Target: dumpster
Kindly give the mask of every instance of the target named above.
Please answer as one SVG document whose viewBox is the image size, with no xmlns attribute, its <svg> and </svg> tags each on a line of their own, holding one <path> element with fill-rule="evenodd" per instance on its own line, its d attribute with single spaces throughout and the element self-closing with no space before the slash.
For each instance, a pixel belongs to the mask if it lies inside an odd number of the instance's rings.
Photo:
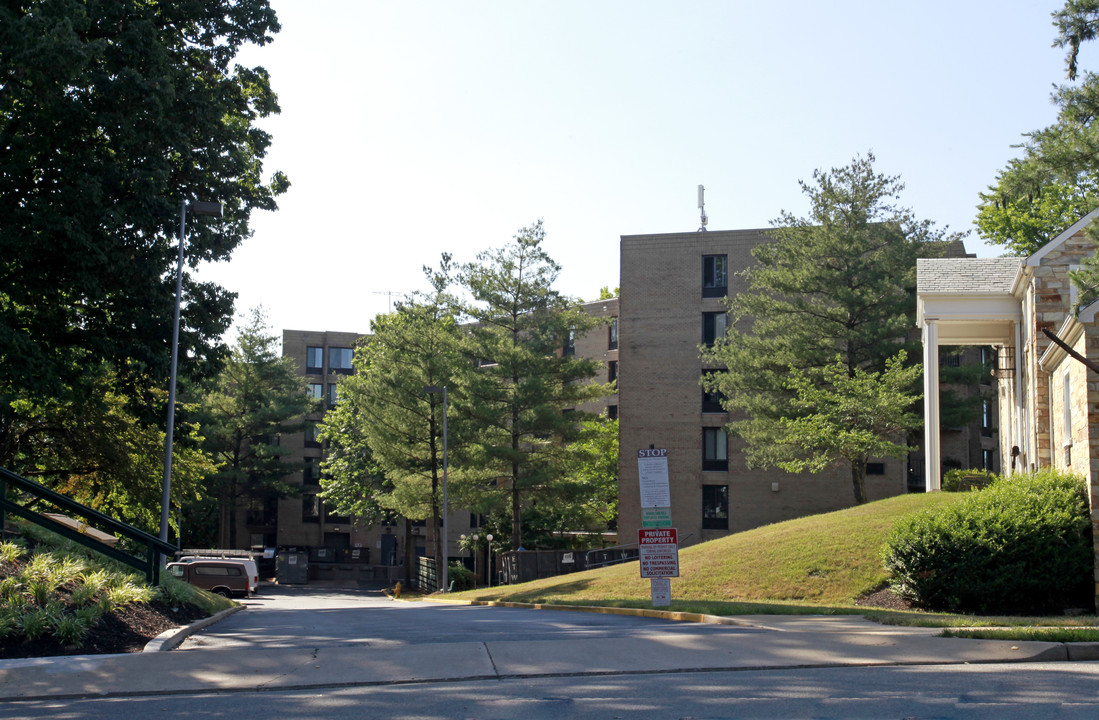
<svg viewBox="0 0 1099 720">
<path fill-rule="evenodd" d="M 304 552 L 285 551 L 278 554 L 277 580 L 278 584 L 306 584 L 308 580 L 308 569 L 309 565 L 308 554 Z"/>
</svg>

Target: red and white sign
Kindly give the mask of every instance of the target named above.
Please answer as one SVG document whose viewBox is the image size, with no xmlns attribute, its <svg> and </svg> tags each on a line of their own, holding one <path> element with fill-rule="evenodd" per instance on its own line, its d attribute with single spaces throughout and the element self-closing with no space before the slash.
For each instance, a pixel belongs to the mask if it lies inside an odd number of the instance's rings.
<svg viewBox="0 0 1099 720">
<path fill-rule="evenodd" d="M 642 578 L 679 577 L 677 533 L 676 528 L 643 528 L 638 531 L 640 570 Z"/>
</svg>

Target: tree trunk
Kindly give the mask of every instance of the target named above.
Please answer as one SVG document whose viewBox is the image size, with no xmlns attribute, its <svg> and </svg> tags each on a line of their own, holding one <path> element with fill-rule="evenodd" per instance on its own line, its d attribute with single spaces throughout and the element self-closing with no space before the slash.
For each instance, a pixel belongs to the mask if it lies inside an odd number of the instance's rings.
<svg viewBox="0 0 1099 720">
<path fill-rule="evenodd" d="M 860 460 L 851 462 L 851 473 L 855 500 L 857 504 L 865 504 L 867 500 L 865 486 L 865 474 L 866 462 L 864 458 Z"/>
<path fill-rule="evenodd" d="M 409 518 L 404 518 L 404 540 L 405 566 L 404 575 L 406 587 L 412 587 L 412 568 L 415 555 L 412 540 L 412 522 Z"/>
<path fill-rule="evenodd" d="M 513 471 L 512 486 L 512 531 L 511 546 L 512 550 L 518 550 L 521 546 L 521 518 L 520 495 L 517 480 L 517 471 Z"/>
</svg>

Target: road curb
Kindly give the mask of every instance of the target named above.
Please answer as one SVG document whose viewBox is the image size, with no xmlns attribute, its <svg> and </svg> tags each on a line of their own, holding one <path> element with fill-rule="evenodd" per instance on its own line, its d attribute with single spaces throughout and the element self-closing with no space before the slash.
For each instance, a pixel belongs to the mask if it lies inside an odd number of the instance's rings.
<svg viewBox="0 0 1099 720">
<path fill-rule="evenodd" d="M 421 599 L 439 603 L 460 605 L 523 608 L 545 610 L 568 611 L 651 618 L 685 622 L 726 625 L 767 629 L 772 629 L 758 623 L 754 623 L 738 617 L 724 616 L 717 616 L 699 613 L 638 608 L 627 608 L 600 606 L 567 605 L 505 601 L 465 600 L 426 596 Z"/>
<path fill-rule="evenodd" d="M 523 608 L 564 611 L 585 612 L 655 618 L 676 621 L 737 626 L 768 630 L 779 630 L 767 625 L 752 622 L 738 617 L 718 616 L 696 613 L 638 608 L 625 608 L 594 606 L 566 605 L 504 601 L 468 600 L 426 596 L 420 599 L 438 603 L 460 605 Z M 1099 660 L 1099 642 L 1060 642 L 1053 647 L 1021 660 L 1034 662 L 1049 661 L 1092 661 Z"/>
<path fill-rule="evenodd" d="M 245 605 L 238 605 L 232 607 L 183 627 L 170 629 L 165 631 L 147 643 L 141 652 L 159 652 L 172 650 L 179 646 L 185 639 L 198 631 L 210 626 L 235 613 L 245 609 Z"/>
</svg>

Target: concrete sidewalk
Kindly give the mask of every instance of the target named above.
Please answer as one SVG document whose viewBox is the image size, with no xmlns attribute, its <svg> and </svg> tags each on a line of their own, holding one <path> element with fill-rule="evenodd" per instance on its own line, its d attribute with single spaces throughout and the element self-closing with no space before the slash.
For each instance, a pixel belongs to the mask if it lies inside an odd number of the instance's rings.
<svg viewBox="0 0 1099 720">
<path fill-rule="evenodd" d="M 0 661 L 0 700 L 156 695 L 204 692 L 231 692 L 527 677 L 781 668 L 1049 661 L 1099 658 L 1095 647 L 1079 648 L 1074 658 L 1072 647 L 1061 643 L 966 640 L 934 637 L 937 629 L 882 626 L 857 616 L 756 616 L 738 619 L 739 629 L 699 636 L 655 630 L 644 637 L 552 640 L 433 643 L 375 646 L 370 643 L 320 648 L 301 647 L 254 650 L 199 649 L 122 655 L 67 657 Z"/>
</svg>

